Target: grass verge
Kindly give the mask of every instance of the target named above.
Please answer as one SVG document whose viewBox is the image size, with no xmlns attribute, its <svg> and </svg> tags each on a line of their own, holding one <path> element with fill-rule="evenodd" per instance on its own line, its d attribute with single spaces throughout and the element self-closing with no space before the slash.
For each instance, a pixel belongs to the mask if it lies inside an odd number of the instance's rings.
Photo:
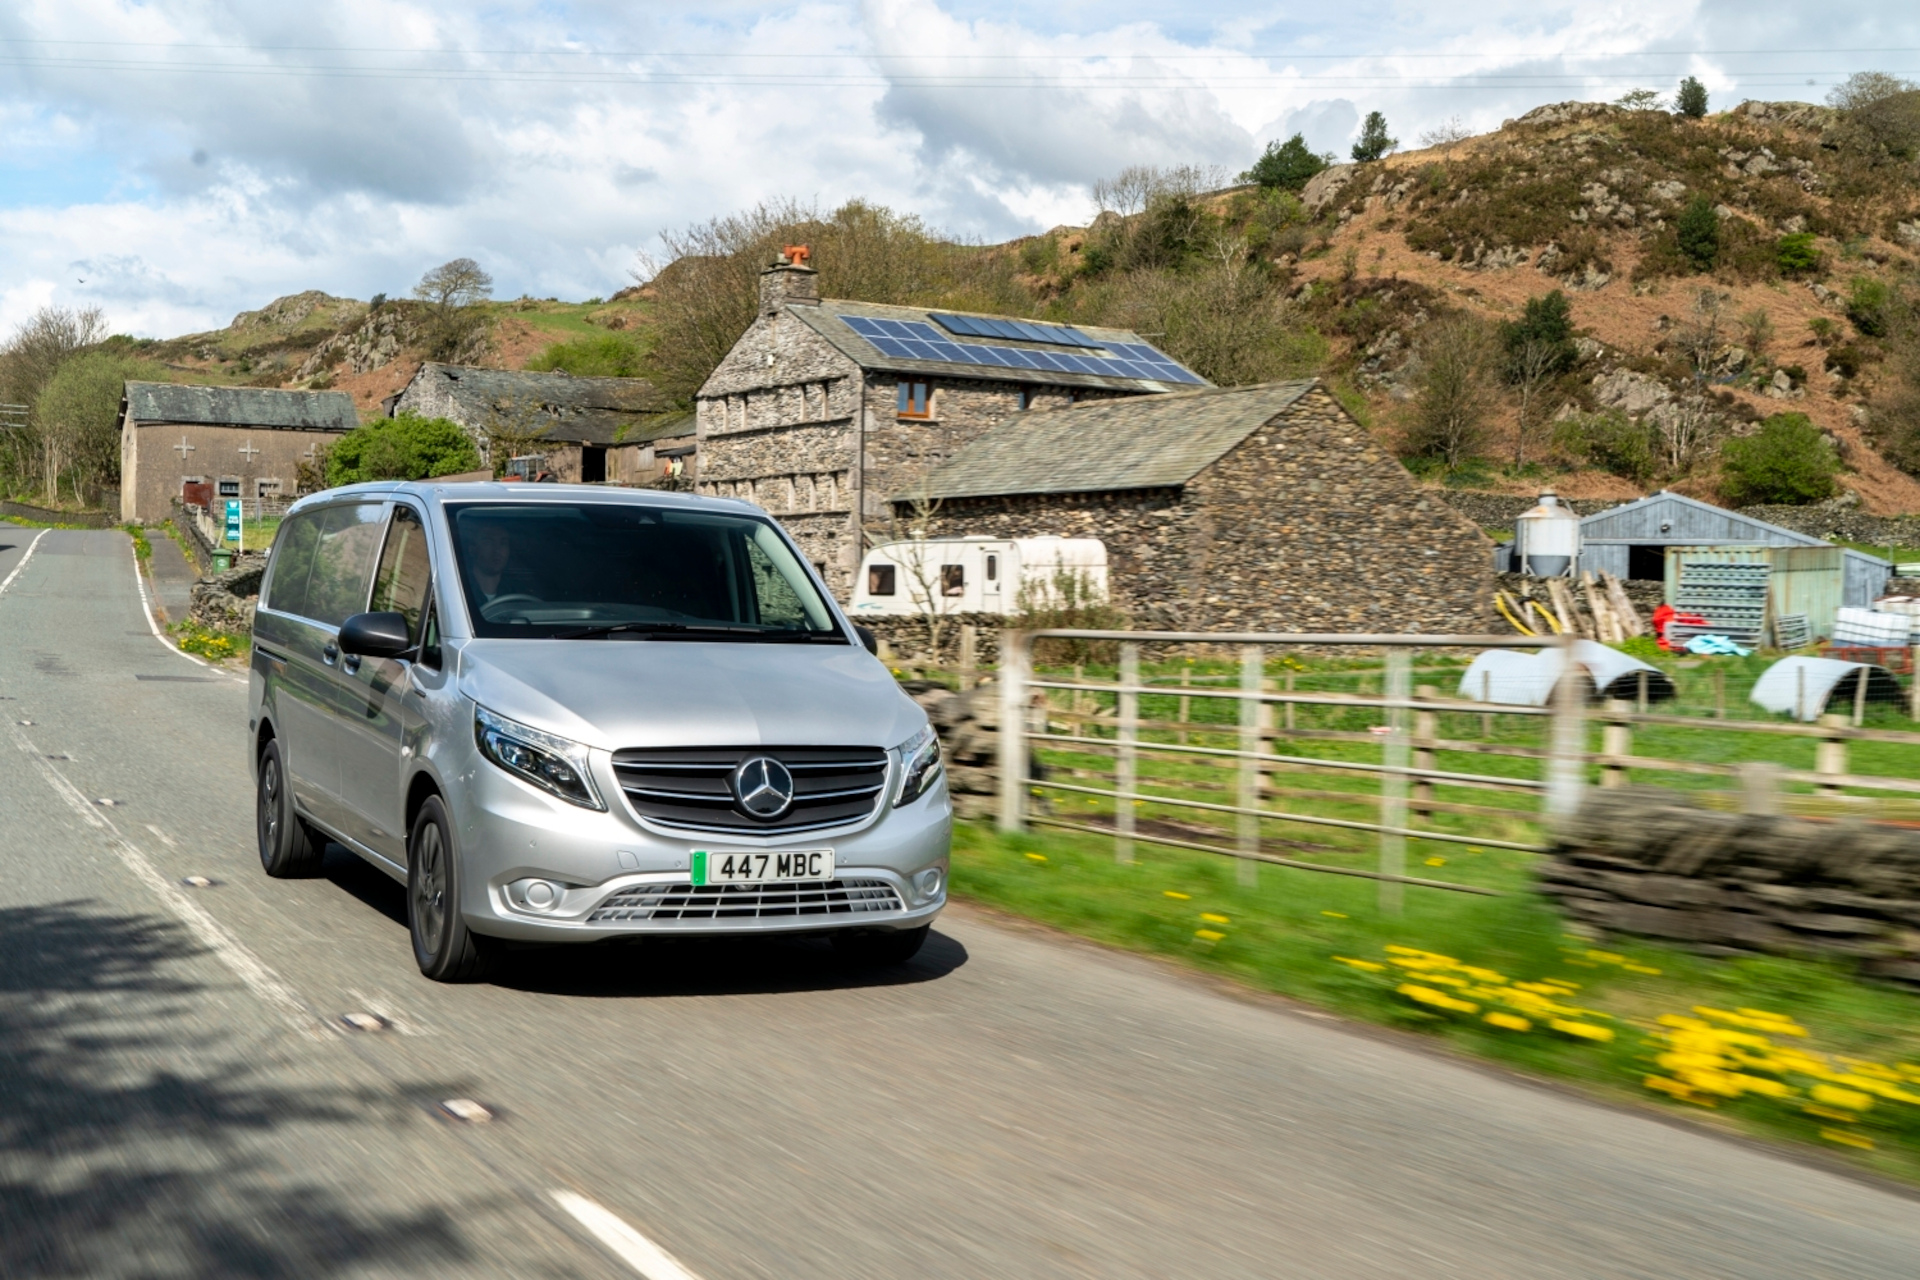
<svg viewBox="0 0 1920 1280">
<path fill-rule="evenodd" d="M 1475 867 L 1474 881 L 1509 893 L 1493 899 L 1408 886 L 1403 915 L 1384 915 L 1374 881 L 1262 866 L 1257 887 L 1239 885 L 1231 858 L 1144 846 L 1131 866 L 1115 863 L 1110 839 L 1054 832 L 1008 837 L 983 824 L 961 823 L 954 841 L 955 894 L 1111 945 L 1160 956 L 1261 989 L 1286 994 L 1359 1019 L 1435 1036 L 1457 1050 L 1738 1131 L 1812 1145 L 1882 1174 L 1920 1183 L 1920 1011 L 1920 999 L 1903 991 L 1865 984 L 1840 964 L 1772 957 L 1711 959 L 1651 944 L 1604 950 L 1566 932 L 1557 913 L 1530 890 L 1530 855 L 1464 847 L 1456 856 Z"/>
<path fill-rule="evenodd" d="M 250 638 L 247 634 L 204 627 L 190 621 L 175 624 L 169 628 L 175 644 L 181 651 L 199 656 L 215 662 L 223 662 L 236 657 L 246 655 L 249 650 Z"/>
</svg>

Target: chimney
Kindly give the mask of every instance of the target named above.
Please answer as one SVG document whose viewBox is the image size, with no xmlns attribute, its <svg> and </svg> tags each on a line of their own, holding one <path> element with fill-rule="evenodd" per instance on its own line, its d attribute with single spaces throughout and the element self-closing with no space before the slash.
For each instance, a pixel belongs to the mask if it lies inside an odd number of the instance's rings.
<svg viewBox="0 0 1920 1280">
<path fill-rule="evenodd" d="M 774 263 L 760 274 L 760 309 L 762 315 L 772 315 L 789 305 L 816 305 L 819 301 L 817 272 L 805 265 L 810 255 L 808 246 L 788 246 Z"/>
</svg>

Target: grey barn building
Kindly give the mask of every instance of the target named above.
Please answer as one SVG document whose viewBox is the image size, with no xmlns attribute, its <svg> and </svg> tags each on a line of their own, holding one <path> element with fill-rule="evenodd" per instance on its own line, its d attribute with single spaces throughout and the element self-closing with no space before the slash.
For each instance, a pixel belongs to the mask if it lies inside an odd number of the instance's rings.
<svg viewBox="0 0 1920 1280">
<path fill-rule="evenodd" d="M 159 521 L 171 515 L 173 500 L 205 506 L 226 498 L 290 498 L 297 492 L 303 465 L 310 475 L 333 442 L 359 424 L 352 397 L 344 392 L 293 391 L 245 387 L 197 386 L 131 381 L 126 384 L 121 405 L 122 463 L 121 516 L 128 521 Z"/>
<path fill-rule="evenodd" d="M 695 447 L 693 421 L 665 416 L 668 403 L 650 382 L 638 378 L 573 376 L 566 373 L 501 370 L 426 362 L 400 392 L 383 403 L 389 417 L 408 412 L 449 419 L 467 429 L 483 459 L 491 465 L 490 446 L 496 431 L 524 437 L 541 431 L 540 438 L 523 442 L 523 470 L 547 470 L 559 481 L 643 485 L 691 471 Z"/>
<path fill-rule="evenodd" d="M 760 313 L 697 393 L 701 493 L 753 500 L 781 520 L 843 600 L 869 542 L 886 539 L 894 495 L 908 491 L 966 445 L 1013 415 L 1115 398 L 1149 396 L 1210 384 L 1126 331 L 819 298 L 816 273 L 798 250 L 762 272 Z"/>
<path fill-rule="evenodd" d="M 1666 490 L 1651 496 L 1586 516 L 1580 520 L 1581 545 L 1577 571 L 1608 572 L 1622 579 L 1665 580 L 1666 554 L 1669 547 L 1830 547 L 1831 542 L 1772 524 Z M 1884 592 L 1893 566 L 1886 560 L 1846 547 L 1841 556 L 1843 579 L 1840 603 L 1848 607 L 1867 607 Z M 1504 571 L 1512 565 L 1511 544 L 1504 544 L 1496 551 L 1496 567 Z"/>
</svg>

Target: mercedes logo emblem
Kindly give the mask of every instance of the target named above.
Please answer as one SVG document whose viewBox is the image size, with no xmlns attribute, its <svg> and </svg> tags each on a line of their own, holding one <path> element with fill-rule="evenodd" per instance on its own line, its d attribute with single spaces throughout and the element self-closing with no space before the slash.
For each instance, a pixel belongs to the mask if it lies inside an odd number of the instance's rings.
<svg viewBox="0 0 1920 1280">
<path fill-rule="evenodd" d="M 778 760 L 765 756 L 749 758 L 735 770 L 732 779 L 733 790 L 741 810 L 759 820 L 773 820 L 785 813 L 791 805 L 794 797 L 794 782 L 790 771 Z"/>
</svg>

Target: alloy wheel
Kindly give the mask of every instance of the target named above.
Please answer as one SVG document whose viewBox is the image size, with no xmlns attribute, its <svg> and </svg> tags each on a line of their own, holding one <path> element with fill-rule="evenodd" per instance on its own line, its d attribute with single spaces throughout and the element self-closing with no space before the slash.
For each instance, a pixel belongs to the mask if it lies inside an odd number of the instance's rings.
<svg viewBox="0 0 1920 1280">
<path fill-rule="evenodd" d="M 443 843 L 438 825 L 427 821 L 420 829 L 414 856 L 416 867 L 414 890 L 414 915 L 419 939 L 437 952 L 442 945 L 446 908 L 446 881 Z"/>
</svg>

